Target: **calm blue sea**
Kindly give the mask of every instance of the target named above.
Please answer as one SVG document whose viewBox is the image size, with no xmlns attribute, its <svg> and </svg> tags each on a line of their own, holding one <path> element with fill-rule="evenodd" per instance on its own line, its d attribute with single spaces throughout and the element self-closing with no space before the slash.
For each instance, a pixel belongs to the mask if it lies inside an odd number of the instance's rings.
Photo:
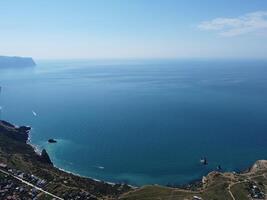
<svg viewBox="0 0 267 200">
<path fill-rule="evenodd" d="M 56 166 L 81 175 L 112 182 L 124 182 L 135 185 L 154 184 L 182 184 L 200 178 L 220 164 L 224 170 L 228 171 L 244 169 L 258 159 L 267 159 L 267 61 L 184 60 L 176 61 L 167 60 L 125 61 L 115 60 L 97 61 L 73 60 L 71 61 L 37 61 L 38 65 L 34 68 L 26 69 L 0 69 L 0 83 L 2 90 L 0 101 L 2 108 L 1 118 L 19 125 L 29 125 L 33 127 L 31 134 L 31 142 L 41 148 L 46 148 Z M 199 159 L 203 156 L 207 156 L 209 166 L 200 166 Z M 47 144 L 48 138 L 54 138 L 58 140 L 58 144 Z M 36 112 L 38 116 L 33 115 L 32 111 Z"/>
</svg>

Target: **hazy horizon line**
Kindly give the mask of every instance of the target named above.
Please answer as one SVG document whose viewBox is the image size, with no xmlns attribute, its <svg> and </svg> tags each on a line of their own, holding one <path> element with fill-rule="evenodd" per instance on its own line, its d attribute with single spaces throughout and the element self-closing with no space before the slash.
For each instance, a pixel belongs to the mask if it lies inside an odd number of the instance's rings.
<svg viewBox="0 0 267 200">
<path fill-rule="evenodd" d="M 170 60 L 174 61 L 185 60 L 244 60 L 242 61 L 252 60 L 267 61 L 267 58 L 263 58 L 259 57 L 251 58 L 245 57 L 247 58 L 239 57 L 183 57 L 163 58 L 154 58 L 150 57 L 142 58 L 135 57 L 137 58 L 132 57 L 134 58 L 104 58 L 106 57 L 100 58 L 38 58 L 32 57 L 35 60 L 44 61 L 53 61 L 68 60 L 93 61 L 105 61 L 103 60 L 112 61 L 120 60 L 123 61 L 135 61 L 140 60 L 144 61 L 155 60 Z M 25 57 L 30 57 L 32 56 L 22 56 Z"/>
</svg>

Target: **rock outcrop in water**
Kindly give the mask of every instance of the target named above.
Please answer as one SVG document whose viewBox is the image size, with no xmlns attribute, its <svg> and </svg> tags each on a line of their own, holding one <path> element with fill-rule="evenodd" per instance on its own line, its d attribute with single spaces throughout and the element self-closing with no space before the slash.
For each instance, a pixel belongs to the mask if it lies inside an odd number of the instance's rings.
<svg viewBox="0 0 267 200">
<path fill-rule="evenodd" d="M 48 143 L 57 143 L 57 141 L 56 140 L 51 138 L 51 139 L 48 140 Z"/>
<path fill-rule="evenodd" d="M 0 68 L 17 68 L 30 67 L 34 67 L 36 64 L 32 58 L 30 57 L 14 57 L 4 56 L 0 56 Z"/>
</svg>

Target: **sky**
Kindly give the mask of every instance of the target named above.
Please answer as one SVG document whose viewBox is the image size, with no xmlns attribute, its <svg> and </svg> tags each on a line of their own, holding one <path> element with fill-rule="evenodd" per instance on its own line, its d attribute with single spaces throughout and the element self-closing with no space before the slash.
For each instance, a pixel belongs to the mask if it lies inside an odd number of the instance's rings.
<svg viewBox="0 0 267 200">
<path fill-rule="evenodd" d="M 30 56 L 39 59 L 147 59 L 156 58 L 160 59 L 199 58 L 238 58 L 267 59 L 267 0 L 135 0 L 23 0 L 0 1 L 0 55 Z"/>
</svg>

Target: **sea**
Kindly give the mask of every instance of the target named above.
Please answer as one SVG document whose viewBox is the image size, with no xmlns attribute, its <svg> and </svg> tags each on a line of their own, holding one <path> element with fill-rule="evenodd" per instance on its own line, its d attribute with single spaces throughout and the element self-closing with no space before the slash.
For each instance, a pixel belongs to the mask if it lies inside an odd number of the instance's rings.
<svg viewBox="0 0 267 200">
<path fill-rule="evenodd" d="M 209 172 L 216 169 L 219 164 L 223 171 L 241 171 L 246 169 L 259 159 L 267 159 L 267 61 L 261 60 L 228 60 L 185 59 L 181 60 L 36 60 L 37 66 L 32 68 L 0 68 L 0 81 L 1 91 L 0 98 L 1 118 L 17 125 L 28 125 L 32 127 L 30 135 L 30 143 L 41 149 L 46 148 L 55 166 L 70 172 L 99 180 L 116 183 L 125 183 L 137 186 L 149 184 L 172 185 L 182 185 L 201 178 Z M 208 162 L 205 166 L 200 163 L 201 157 L 206 157 Z M 52 137 L 58 142 L 51 144 L 46 141 Z"/>
</svg>

